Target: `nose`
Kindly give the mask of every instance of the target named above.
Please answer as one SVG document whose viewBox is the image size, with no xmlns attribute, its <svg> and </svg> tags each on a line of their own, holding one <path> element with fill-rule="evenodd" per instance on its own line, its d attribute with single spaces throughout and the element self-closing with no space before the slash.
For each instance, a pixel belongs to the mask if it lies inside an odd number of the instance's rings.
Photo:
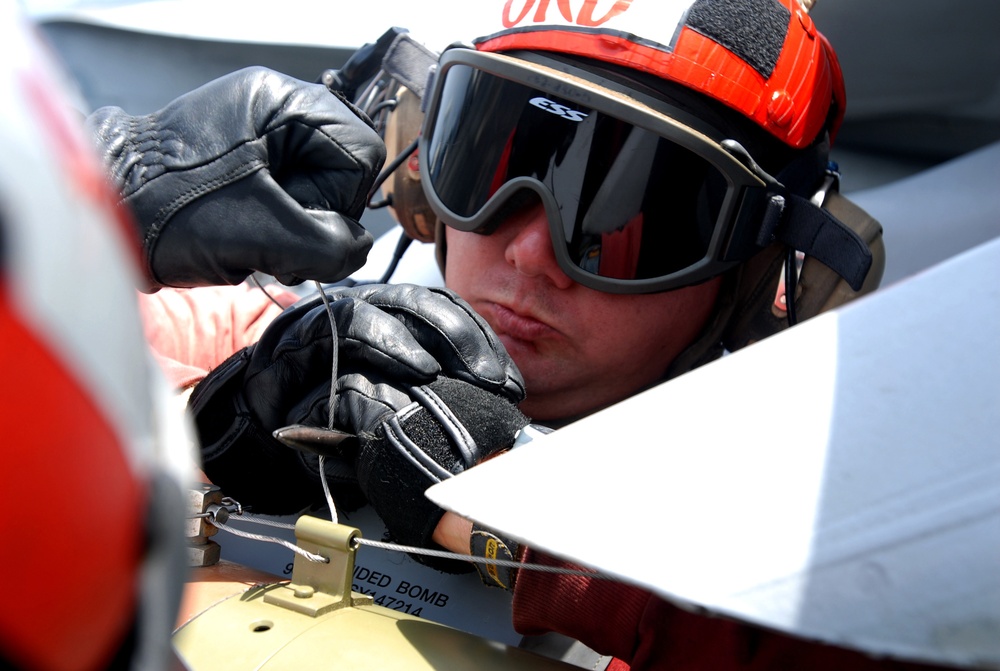
<svg viewBox="0 0 1000 671">
<path fill-rule="evenodd" d="M 573 281 L 561 269 L 555 256 L 545 210 L 541 203 L 522 209 L 503 224 L 504 232 L 509 236 L 505 249 L 505 260 L 520 273 L 530 277 L 548 279 L 556 288 L 565 289 L 573 285 Z"/>
</svg>

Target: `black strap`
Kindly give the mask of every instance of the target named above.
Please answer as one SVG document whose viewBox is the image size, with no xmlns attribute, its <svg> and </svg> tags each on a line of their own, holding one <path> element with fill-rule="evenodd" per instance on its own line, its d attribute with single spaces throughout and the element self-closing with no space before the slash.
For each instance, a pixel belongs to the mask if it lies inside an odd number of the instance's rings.
<svg viewBox="0 0 1000 671">
<path fill-rule="evenodd" d="M 826 210 L 813 204 L 809 199 L 796 195 L 784 194 L 785 205 L 778 224 L 773 230 L 773 239 L 788 245 L 818 260 L 836 272 L 856 291 L 860 290 L 873 262 L 872 252 L 858 234 Z"/>
<path fill-rule="evenodd" d="M 420 98 L 424 96 L 427 82 L 433 66 L 437 63 L 439 55 L 416 41 L 406 33 L 402 33 L 391 44 L 383 60 L 382 67 L 384 71 L 406 87 Z"/>
<path fill-rule="evenodd" d="M 783 243 L 818 260 L 836 272 L 856 291 L 860 290 L 873 262 L 871 251 L 865 242 L 850 228 L 826 210 L 816 205 L 809 199 L 785 192 L 780 195 L 772 193 L 768 198 L 761 217 L 761 223 L 756 242 L 759 247 L 765 247 L 775 241 Z"/>
</svg>

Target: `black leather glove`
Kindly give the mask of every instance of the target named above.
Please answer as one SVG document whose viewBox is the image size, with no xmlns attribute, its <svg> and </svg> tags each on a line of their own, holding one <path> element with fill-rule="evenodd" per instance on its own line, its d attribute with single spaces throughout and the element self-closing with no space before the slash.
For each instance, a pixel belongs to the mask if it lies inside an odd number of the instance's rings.
<svg viewBox="0 0 1000 671">
<path fill-rule="evenodd" d="M 529 421 L 508 398 L 469 383 L 443 377 L 429 384 L 411 388 L 406 395 L 408 402 L 396 411 L 383 414 L 376 423 L 350 426 L 353 420 L 370 421 L 373 412 L 343 413 L 348 428 L 357 434 L 360 446 L 356 459 L 358 483 L 366 498 L 382 519 L 392 539 L 404 545 L 439 549 L 432 540 L 433 533 L 444 512 L 424 495 L 427 488 L 511 447 L 518 433 Z M 472 570 L 468 564 L 413 555 L 416 560 L 442 570 L 456 572 Z M 342 394 L 345 401 L 355 394 L 364 395 L 353 380 L 352 392 Z"/>
<path fill-rule="evenodd" d="M 327 428 L 332 371 L 332 343 L 329 314 L 319 296 L 292 306 L 270 324 L 258 342 L 234 355 L 198 384 L 189 400 L 202 448 L 203 470 L 228 495 L 262 513 L 291 513 L 324 499 L 314 459 L 275 440 L 273 432 L 288 425 L 305 424 Z M 328 292 L 337 329 L 339 368 L 337 377 L 351 378 L 337 402 L 335 425 L 353 432 L 376 424 L 406 401 L 407 390 L 447 376 L 516 403 L 524 397 L 523 380 L 499 340 L 472 308 L 449 290 L 403 285 L 367 285 Z M 337 480 L 354 480 L 353 463 L 347 472 L 333 460 L 327 472 Z M 353 391 L 358 378 L 373 381 L 366 397 Z M 352 424 L 343 415 L 354 404 L 349 416 L 358 417 Z"/>
<path fill-rule="evenodd" d="M 96 110 L 86 123 L 122 200 L 134 213 L 143 250 L 148 291 L 164 286 L 183 287 L 239 283 L 255 270 L 270 274 L 287 285 L 309 279 L 333 283 L 363 265 L 373 239 L 357 221 L 363 212 L 371 186 L 385 159 L 385 146 L 363 113 L 319 84 L 310 84 L 257 66 L 226 75 L 176 99 L 157 113 L 135 117 L 113 106 Z"/>
</svg>

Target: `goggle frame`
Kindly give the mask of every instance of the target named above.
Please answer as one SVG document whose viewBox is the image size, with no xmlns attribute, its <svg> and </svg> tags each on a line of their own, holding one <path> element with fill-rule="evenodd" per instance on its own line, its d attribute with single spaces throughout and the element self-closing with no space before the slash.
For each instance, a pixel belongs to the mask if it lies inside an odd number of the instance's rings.
<svg viewBox="0 0 1000 671">
<path fill-rule="evenodd" d="M 419 166 L 424 192 L 432 209 L 444 224 L 459 231 L 489 234 L 500 225 L 499 217 L 513 196 L 527 189 L 535 193 L 544 206 L 555 256 L 565 275 L 585 286 L 608 293 L 629 294 L 662 292 L 700 283 L 725 272 L 760 250 L 757 242 L 763 210 L 770 196 L 783 188 L 759 168 L 742 145 L 676 107 L 618 82 L 536 52 L 518 53 L 517 57 L 456 47 L 443 52 L 431 81 L 420 141 Z M 708 162 L 726 180 L 727 190 L 703 258 L 674 272 L 654 278 L 624 279 L 600 276 L 578 267 L 569 255 L 557 197 L 536 178 L 522 176 L 509 180 L 493 193 L 476 214 L 466 217 L 453 212 L 436 193 L 429 162 L 442 93 L 451 68 L 463 65 L 503 80 L 519 84 L 549 95 L 578 102 L 592 110 L 630 124 L 684 148 Z"/>
</svg>

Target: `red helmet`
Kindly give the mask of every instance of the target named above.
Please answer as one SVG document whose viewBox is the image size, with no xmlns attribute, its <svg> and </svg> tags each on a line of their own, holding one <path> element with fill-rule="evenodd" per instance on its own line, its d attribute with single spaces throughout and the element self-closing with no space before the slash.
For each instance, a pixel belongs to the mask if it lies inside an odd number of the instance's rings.
<svg viewBox="0 0 1000 671">
<path fill-rule="evenodd" d="M 829 163 L 829 147 L 846 110 L 841 68 L 830 44 L 815 28 L 803 0 L 493 0 L 467 7 L 475 49 L 454 45 L 442 52 L 421 103 L 425 116 L 420 134 L 418 168 L 408 173 L 420 182 L 437 224 L 435 235 L 439 264 L 446 254 L 442 226 L 489 235 L 524 198 L 537 198 L 545 209 L 555 258 L 566 276 L 590 288 L 613 293 L 645 293 L 672 290 L 724 274 L 727 279 L 714 327 L 676 368 L 678 372 L 721 351 L 722 340 L 730 351 L 873 289 L 879 282 L 884 258 L 880 225 L 838 193 L 836 168 Z M 801 273 L 777 299 L 779 274 L 802 263 L 791 256 L 807 256 Z M 433 237 L 399 217 L 408 233 L 423 241 Z M 786 311 L 780 300 L 786 292 L 797 297 Z M 413 208 L 411 203 L 393 202 L 394 207 Z M 389 126 L 400 122 L 390 113 Z"/>
<path fill-rule="evenodd" d="M 522 50 L 558 52 L 619 65 L 681 84 L 735 109 L 781 141 L 798 149 L 810 145 L 825 127 L 834 135 L 843 117 L 846 99 L 842 74 L 837 57 L 825 37 L 818 32 L 804 5 L 798 0 L 732 0 L 724 3 L 707 0 L 593 0 L 572 4 L 566 0 L 506 0 L 497 31 L 475 41 L 478 49 L 493 52 Z"/>
</svg>

